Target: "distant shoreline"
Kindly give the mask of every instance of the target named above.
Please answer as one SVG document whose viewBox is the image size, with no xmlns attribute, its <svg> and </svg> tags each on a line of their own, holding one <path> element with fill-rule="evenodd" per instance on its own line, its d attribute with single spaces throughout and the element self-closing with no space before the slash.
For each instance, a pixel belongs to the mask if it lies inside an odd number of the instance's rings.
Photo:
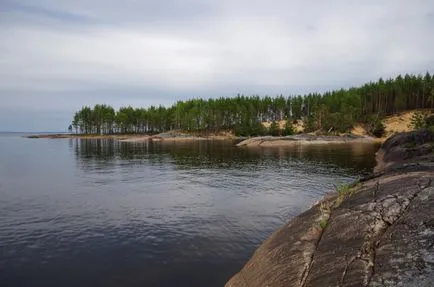
<svg viewBox="0 0 434 287">
<path fill-rule="evenodd" d="M 366 136 L 345 135 L 341 136 L 319 136 L 307 134 L 302 134 L 280 137 L 266 136 L 260 137 L 242 138 L 231 135 L 211 135 L 201 136 L 179 133 L 162 133 L 155 135 L 133 134 L 96 135 L 76 134 L 41 134 L 25 136 L 26 138 L 35 139 L 86 139 L 93 140 L 108 139 L 123 142 L 128 142 L 133 143 L 149 141 L 156 142 L 170 142 L 174 143 L 179 142 L 216 140 L 240 140 L 236 147 L 280 147 L 298 145 L 321 145 L 336 144 L 359 143 L 380 143 L 385 140 Z"/>
<path fill-rule="evenodd" d="M 104 139 L 116 140 L 122 142 L 139 142 L 150 141 L 181 142 L 190 141 L 213 140 L 233 140 L 237 137 L 226 135 L 216 135 L 200 136 L 184 134 L 172 133 L 164 133 L 155 135 L 135 134 L 123 134 L 101 135 L 79 134 L 61 134 L 40 134 L 24 136 L 25 138 L 34 139 L 87 139 L 91 140 L 93 139 L 97 140 Z"/>
</svg>

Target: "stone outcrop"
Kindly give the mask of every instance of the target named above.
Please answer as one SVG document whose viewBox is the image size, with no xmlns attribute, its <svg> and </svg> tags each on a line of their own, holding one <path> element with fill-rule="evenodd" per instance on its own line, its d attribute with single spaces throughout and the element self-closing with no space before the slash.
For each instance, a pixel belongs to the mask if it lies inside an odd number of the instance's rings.
<svg viewBox="0 0 434 287">
<path fill-rule="evenodd" d="M 256 251 L 241 271 L 230 279 L 226 286 L 231 287 L 295 286 L 299 287 L 316 286 L 433 286 L 434 276 L 434 133 L 425 130 L 397 135 L 386 141 L 378 153 L 378 165 L 373 175 L 349 186 L 340 187 L 338 192 L 329 194 L 310 209 L 293 219 L 270 236 Z"/>
<path fill-rule="evenodd" d="M 321 145 L 328 144 L 335 144 L 358 143 L 372 143 L 378 141 L 372 137 L 366 136 L 358 136 L 349 134 L 341 136 L 321 136 L 306 134 L 299 134 L 295 135 L 278 137 L 268 136 L 259 137 L 255 137 L 244 140 L 237 144 L 238 147 L 259 147 L 268 147 L 302 145 L 313 145 L 317 144 Z"/>
</svg>

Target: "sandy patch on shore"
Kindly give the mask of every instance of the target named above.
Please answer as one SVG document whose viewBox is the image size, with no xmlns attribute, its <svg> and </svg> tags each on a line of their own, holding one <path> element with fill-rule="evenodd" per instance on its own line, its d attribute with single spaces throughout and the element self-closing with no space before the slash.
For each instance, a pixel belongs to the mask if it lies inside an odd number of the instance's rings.
<svg viewBox="0 0 434 287">
<path fill-rule="evenodd" d="M 417 111 L 409 111 L 411 112 L 406 112 L 398 114 L 393 116 L 387 117 L 383 120 L 385 127 L 386 135 L 389 136 L 395 133 L 407 132 L 410 131 L 414 130 L 414 129 L 411 124 L 411 119 L 414 114 Z"/>
<path fill-rule="evenodd" d="M 304 132 L 304 122 L 301 120 L 296 120 L 295 123 L 292 123 L 292 127 L 295 133 L 300 133 Z M 281 130 L 285 129 L 287 121 L 285 120 L 281 120 L 283 121 L 277 121 L 278 125 Z M 271 125 L 272 122 L 270 121 L 266 121 L 268 122 L 262 122 L 262 124 L 265 128 L 269 129 Z"/>
<path fill-rule="evenodd" d="M 355 125 L 351 130 L 351 134 L 358 136 L 367 136 L 368 134 L 367 130 L 361 125 L 359 124 Z"/>
<path fill-rule="evenodd" d="M 376 140 L 379 142 L 384 142 L 388 138 L 394 134 L 399 133 L 413 131 L 414 129 L 411 123 L 411 120 L 415 112 L 419 111 L 423 113 L 427 111 L 421 110 L 414 110 L 400 113 L 395 115 L 389 116 L 383 119 L 383 123 L 385 127 L 385 133 L 383 137 Z M 358 136 L 367 136 L 368 134 L 366 128 L 359 124 L 356 124 L 351 131 L 351 134 Z"/>
</svg>

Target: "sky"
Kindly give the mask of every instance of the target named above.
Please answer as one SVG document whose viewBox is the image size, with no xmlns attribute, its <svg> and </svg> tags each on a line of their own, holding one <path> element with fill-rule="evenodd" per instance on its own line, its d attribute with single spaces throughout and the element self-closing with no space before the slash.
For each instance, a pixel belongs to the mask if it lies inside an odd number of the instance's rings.
<svg viewBox="0 0 434 287">
<path fill-rule="evenodd" d="M 179 100 L 192 98 L 229 97 L 237 94 L 290 95 L 356 86 L 381 77 L 386 78 L 407 73 L 421 74 L 434 72 L 434 0 L 425 0 L 305 1 L 279 0 L 161 0 L 157 1 L 117 0 L 0 0 L 0 131 L 66 131 L 74 112 L 84 105 L 109 104 L 116 108 L 123 106 L 145 107 L 162 104 L 168 106 Z"/>
</svg>

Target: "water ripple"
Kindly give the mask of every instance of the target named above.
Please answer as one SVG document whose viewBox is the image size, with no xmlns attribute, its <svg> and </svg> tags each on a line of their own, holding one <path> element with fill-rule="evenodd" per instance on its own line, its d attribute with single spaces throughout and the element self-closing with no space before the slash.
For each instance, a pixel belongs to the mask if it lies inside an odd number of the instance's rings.
<svg viewBox="0 0 434 287">
<path fill-rule="evenodd" d="M 303 149 L 256 150 L 236 149 L 229 143 L 217 143 L 205 142 L 193 145 L 139 144 L 121 144 L 109 141 L 31 141 L 11 137 L 3 140 L 0 159 L 0 191 L 0 282 L 5 282 L 2 286 L 182 286 L 220 286 L 239 269 L 257 246 L 279 226 L 309 206 L 338 183 L 350 181 L 371 169 L 374 163 L 373 156 L 376 146 L 366 147 L 362 154 L 360 149 L 345 148 L 320 150 L 316 147 Z M 3 163 L 13 163 L 13 169 L 8 169 Z"/>
</svg>

